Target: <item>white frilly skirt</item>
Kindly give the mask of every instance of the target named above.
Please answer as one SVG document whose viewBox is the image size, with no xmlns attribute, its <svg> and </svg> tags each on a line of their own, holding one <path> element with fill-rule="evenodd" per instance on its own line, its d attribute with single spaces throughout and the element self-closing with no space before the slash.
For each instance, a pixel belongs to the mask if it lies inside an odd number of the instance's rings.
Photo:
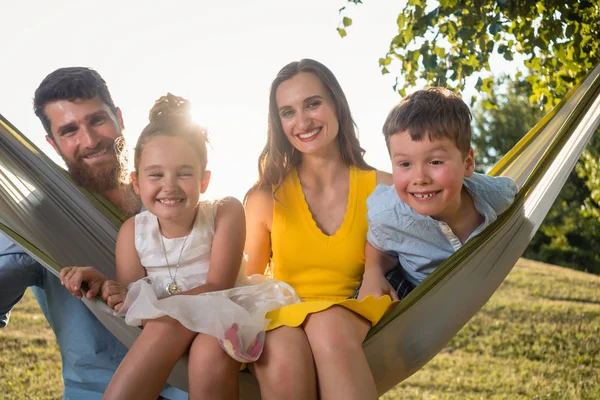
<svg viewBox="0 0 600 400">
<path fill-rule="evenodd" d="M 258 359 L 263 350 L 265 330 L 270 321 L 264 317 L 267 313 L 280 307 L 301 301 L 291 286 L 283 282 L 270 279 L 262 275 L 253 275 L 249 277 L 239 277 L 235 287 L 231 289 L 194 295 L 185 295 L 179 294 L 161 298 L 166 293 L 165 289 L 171 278 L 167 276 L 146 277 L 131 284 L 124 305 L 116 315 L 125 317 L 127 325 L 140 326 L 143 320 L 169 316 L 177 320 L 188 329 L 200 333 L 212 335 L 218 339 L 223 349 L 233 358 L 241 362 L 253 362 Z M 183 291 L 199 286 L 198 282 L 182 281 L 178 279 Z"/>
</svg>

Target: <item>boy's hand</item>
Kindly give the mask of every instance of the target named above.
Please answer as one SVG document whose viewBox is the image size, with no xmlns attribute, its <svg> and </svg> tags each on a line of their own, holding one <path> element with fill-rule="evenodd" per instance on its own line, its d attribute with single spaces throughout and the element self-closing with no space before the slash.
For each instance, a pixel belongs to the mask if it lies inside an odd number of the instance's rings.
<svg viewBox="0 0 600 400">
<path fill-rule="evenodd" d="M 103 284 L 107 278 L 93 267 L 66 267 L 60 270 L 60 281 L 71 294 L 81 299 L 83 297 L 83 293 L 81 287 L 84 282 L 87 285 L 88 289 L 86 293 L 86 298 L 90 299 L 96 296 L 99 292 Z"/>
<path fill-rule="evenodd" d="M 109 307 L 113 308 L 115 312 L 119 311 L 123 305 L 128 291 L 127 286 L 115 281 L 110 280 L 106 280 L 102 286 L 101 293 L 103 299 L 105 300 Z"/>
<path fill-rule="evenodd" d="M 365 270 L 361 287 L 358 296 L 358 300 L 361 300 L 370 295 L 374 296 L 376 298 L 380 298 L 385 295 L 389 295 L 393 301 L 399 300 L 397 293 L 391 285 L 386 279 L 379 268 L 373 268 Z"/>
</svg>

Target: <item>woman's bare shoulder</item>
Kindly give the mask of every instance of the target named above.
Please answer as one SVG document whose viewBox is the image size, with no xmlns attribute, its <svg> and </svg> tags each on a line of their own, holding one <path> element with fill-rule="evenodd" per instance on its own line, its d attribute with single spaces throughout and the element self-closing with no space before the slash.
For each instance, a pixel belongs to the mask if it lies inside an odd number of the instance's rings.
<svg viewBox="0 0 600 400">
<path fill-rule="evenodd" d="M 273 196 L 272 191 L 267 188 L 257 188 L 251 193 L 247 196 L 245 203 L 246 215 L 253 214 L 257 215 L 264 216 L 272 215 L 273 209 Z"/>
<path fill-rule="evenodd" d="M 384 171 L 376 170 L 376 183 L 379 184 L 392 185 L 393 181 L 392 174 L 389 173 Z"/>
</svg>

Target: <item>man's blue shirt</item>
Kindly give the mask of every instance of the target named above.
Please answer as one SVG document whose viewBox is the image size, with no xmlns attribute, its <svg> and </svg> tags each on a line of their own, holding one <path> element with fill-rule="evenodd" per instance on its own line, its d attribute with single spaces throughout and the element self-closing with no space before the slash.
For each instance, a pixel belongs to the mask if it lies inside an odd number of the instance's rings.
<svg viewBox="0 0 600 400">
<path fill-rule="evenodd" d="M 100 399 L 127 350 L 95 317 L 80 300 L 70 294 L 61 284 L 59 279 L 43 267 L 7 237 L 0 233 L 0 328 L 5 327 L 8 322 L 11 309 L 22 297 L 27 287 L 32 287 L 33 292 L 57 339 L 62 359 L 64 384 L 64 399 Z M 172 400 L 187 399 L 187 394 L 172 387 L 167 387 L 160 395 Z"/>
</svg>

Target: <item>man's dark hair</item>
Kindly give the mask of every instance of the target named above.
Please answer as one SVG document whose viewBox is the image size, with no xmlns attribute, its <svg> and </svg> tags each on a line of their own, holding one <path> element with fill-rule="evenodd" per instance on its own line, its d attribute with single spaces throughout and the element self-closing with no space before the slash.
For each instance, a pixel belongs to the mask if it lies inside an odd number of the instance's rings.
<svg viewBox="0 0 600 400">
<path fill-rule="evenodd" d="M 115 115 L 117 115 L 117 108 L 112 99 L 105 81 L 95 70 L 85 67 L 67 67 L 58 69 L 46 76 L 35 92 L 34 99 L 34 111 L 40 120 L 46 131 L 49 136 L 54 139 L 51 131 L 50 120 L 44 112 L 44 108 L 48 103 L 61 100 L 73 101 L 77 99 L 87 100 L 97 96 L 106 104 Z"/>
</svg>

